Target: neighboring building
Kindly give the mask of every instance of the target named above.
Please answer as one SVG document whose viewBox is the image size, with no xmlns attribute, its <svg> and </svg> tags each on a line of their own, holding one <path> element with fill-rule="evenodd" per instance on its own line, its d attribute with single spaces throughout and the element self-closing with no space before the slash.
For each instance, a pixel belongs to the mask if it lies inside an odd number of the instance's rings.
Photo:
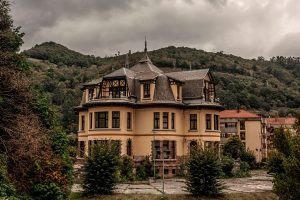
<svg viewBox="0 0 300 200">
<path fill-rule="evenodd" d="M 122 68 L 84 85 L 83 90 L 83 95 L 81 103 L 76 109 L 79 116 L 78 147 L 79 150 L 78 157 L 88 156 L 90 152 L 90 148 L 92 144 L 99 140 L 108 140 L 119 141 L 121 155 L 125 155 L 132 156 L 137 163 L 148 155 L 151 159 L 155 158 L 155 163 L 158 173 L 162 174 L 162 162 L 164 159 L 165 167 L 164 172 L 166 176 L 172 176 L 176 173 L 180 159 L 184 156 L 189 154 L 190 148 L 196 145 L 201 145 L 218 148 L 220 139 L 219 118 L 219 111 L 224 109 L 216 100 L 215 91 L 215 87 L 211 73 L 208 69 L 165 73 L 153 64 L 147 55 L 146 46 L 145 49 L 145 56 L 137 64 L 130 68 Z"/>
<path fill-rule="evenodd" d="M 286 130 L 288 130 L 291 134 L 295 133 L 295 129 L 293 127 L 296 121 L 296 118 L 290 117 L 288 118 L 264 118 L 263 121 L 262 141 L 263 158 L 267 158 L 269 154 L 273 149 L 274 148 L 273 144 L 274 134 L 275 129 L 278 128 L 282 127 Z"/>
<path fill-rule="evenodd" d="M 262 130 L 262 122 L 261 124 L 262 119 L 261 117 L 253 113 L 243 110 L 238 109 L 236 110 L 225 110 L 220 112 L 221 130 L 221 145 L 223 145 L 229 137 L 234 136 L 238 136 L 245 145 L 245 147 L 253 152 L 255 156 L 257 161 L 261 161 L 262 157 L 261 134 Z"/>
</svg>

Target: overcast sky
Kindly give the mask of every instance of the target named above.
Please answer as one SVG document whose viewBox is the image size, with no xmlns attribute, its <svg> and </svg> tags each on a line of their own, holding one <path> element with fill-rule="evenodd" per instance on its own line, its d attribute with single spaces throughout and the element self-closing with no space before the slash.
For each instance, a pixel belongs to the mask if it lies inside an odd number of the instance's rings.
<svg viewBox="0 0 300 200">
<path fill-rule="evenodd" d="M 148 49 L 152 50 L 172 45 L 190 47 L 215 52 L 222 51 L 247 58 L 255 58 L 261 55 L 267 58 L 274 55 L 300 56 L 300 0 L 12 0 L 12 14 L 16 25 L 21 26 L 25 34 L 23 49 L 27 49 L 37 44 L 47 41 L 53 41 L 85 54 L 92 54 L 98 56 L 114 55 L 118 51 L 125 54 L 129 49 L 134 52 L 143 50 L 144 38 L 146 34 L 148 41 Z"/>
</svg>

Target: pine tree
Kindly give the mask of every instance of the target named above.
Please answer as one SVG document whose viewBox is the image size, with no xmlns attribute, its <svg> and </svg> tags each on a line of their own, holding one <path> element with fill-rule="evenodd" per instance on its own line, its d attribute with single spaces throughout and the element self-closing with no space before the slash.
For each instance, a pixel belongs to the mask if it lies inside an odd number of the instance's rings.
<svg viewBox="0 0 300 200">
<path fill-rule="evenodd" d="M 216 196 L 220 194 L 221 186 L 217 179 L 221 172 L 221 166 L 218 159 L 218 155 L 213 150 L 207 149 L 196 148 L 196 149 L 192 151 L 187 165 L 188 170 L 188 174 L 186 179 L 187 189 L 193 196 Z"/>
<path fill-rule="evenodd" d="M 85 196 L 99 195 L 103 195 L 112 194 L 117 182 L 117 173 L 119 162 L 119 152 L 116 151 L 118 148 L 117 144 L 111 141 L 98 141 L 98 143 L 92 146 L 92 154 L 88 159 L 85 168 L 85 173 L 83 187 Z"/>
</svg>

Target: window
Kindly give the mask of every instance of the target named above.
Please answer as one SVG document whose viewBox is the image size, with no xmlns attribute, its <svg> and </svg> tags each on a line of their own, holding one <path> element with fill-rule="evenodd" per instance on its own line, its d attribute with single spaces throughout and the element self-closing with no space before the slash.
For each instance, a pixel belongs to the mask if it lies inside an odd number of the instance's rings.
<svg viewBox="0 0 300 200">
<path fill-rule="evenodd" d="M 159 129 L 160 127 L 160 113 L 158 112 L 154 112 L 154 129 Z"/>
<path fill-rule="evenodd" d="M 240 121 L 240 130 L 245 130 L 245 121 Z"/>
<path fill-rule="evenodd" d="M 150 98 L 150 82 L 146 82 L 143 84 L 144 98 Z"/>
<path fill-rule="evenodd" d="M 112 111 L 112 128 L 120 128 L 120 111 Z"/>
<path fill-rule="evenodd" d="M 197 130 L 197 114 L 190 114 L 190 130 Z"/>
<path fill-rule="evenodd" d="M 163 112 L 163 129 L 168 129 L 169 125 L 168 127 L 169 122 L 168 124 L 169 119 L 169 115 L 168 114 L 170 113 L 166 112 Z"/>
<path fill-rule="evenodd" d="M 211 130 L 212 129 L 211 124 L 211 114 L 206 114 L 206 130 Z"/>
<path fill-rule="evenodd" d="M 240 138 L 241 140 L 245 140 L 246 139 L 245 136 L 245 132 L 240 132 Z"/>
<path fill-rule="evenodd" d="M 131 129 L 132 127 L 132 113 L 131 112 L 127 112 L 127 129 Z"/>
<path fill-rule="evenodd" d="M 172 113 L 171 124 L 171 128 L 174 129 L 175 129 L 175 113 Z"/>
<path fill-rule="evenodd" d="M 176 150 L 176 142 L 174 141 L 165 140 L 163 141 L 155 140 L 154 143 L 154 153 L 153 157 L 155 157 L 155 159 L 175 159 L 176 155 L 175 148 Z"/>
<path fill-rule="evenodd" d="M 79 157 L 82 158 L 84 157 L 85 147 L 85 142 L 84 141 L 80 141 L 79 144 Z"/>
<path fill-rule="evenodd" d="M 193 141 L 190 142 L 190 153 L 194 150 L 198 149 L 197 148 L 197 142 L 193 140 Z"/>
<path fill-rule="evenodd" d="M 225 124 L 225 128 L 235 128 L 236 127 L 236 123 L 234 122 L 228 122 L 226 123 Z"/>
<path fill-rule="evenodd" d="M 83 116 L 81 116 L 81 129 L 83 132 L 85 125 L 85 117 Z"/>
<path fill-rule="evenodd" d="M 121 79 L 122 80 L 111 80 L 107 82 L 104 83 L 109 85 L 109 96 L 112 98 L 118 98 L 125 97 L 127 94 L 127 85 L 125 80 Z M 105 92 L 107 91 L 103 91 L 101 92 Z"/>
<path fill-rule="evenodd" d="M 167 175 L 169 174 L 169 169 L 164 169 L 164 174 Z"/>
<path fill-rule="evenodd" d="M 161 141 L 155 140 L 154 143 L 154 153 L 153 157 L 156 159 L 160 159 L 161 155 L 160 142 Z"/>
<path fill-rule="evenodd" d="M 177 85 L 177 100 L 181 99 L 180 98 L 180 85 Z"/>
<path fill-rule="evenodd" d="M 176 169 L 173 168 L 172 170 L 172 174 L 175 175 L 176 173 Z"/>
<path fill-rule="evenodd" d="M 95 112 L 95 128 L 108 128 L 108 112 Z"/>
<path fill-rule="evenodd" d="M 94 98 L 94 89 L 89 89 L 88 92 L 88 96 L 89 100 L 95 99 Z"/>
<path fill-rule="evenodd" d="M 214 115 L 214 130 L 219 130 L 219 116 L 218 115 Z"/>
<path fill-rule="evenodd" d="M 89 128 L 92 129 L 93 113 L 90 113 L 89 116 L 90 120 L 89 118 Z"/>
<path fill-rule="evenodd" d="M 128 156 L 132 156 L 132 141 L 133 140 L 129 139 L 127 141 L 127 154 Z"/>
</svg>

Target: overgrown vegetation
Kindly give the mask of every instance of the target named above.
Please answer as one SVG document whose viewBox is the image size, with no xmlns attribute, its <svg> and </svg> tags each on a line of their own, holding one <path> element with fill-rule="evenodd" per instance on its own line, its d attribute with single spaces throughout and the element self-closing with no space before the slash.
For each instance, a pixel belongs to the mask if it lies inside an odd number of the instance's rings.
<svg viewBox="0 0 300 200">
<path fill-rule="evenodd" d="M 241 177 L 250 176 L 250 169 L 255 169 L 259 166 L 257 165 L 254 153 L 249 150 L 246 150 L 245 146 L 237 136 L 234 136 L 229 138 L 227 142 L 224 144 L 223 151 L 223 157 L 221 157 L 222 169 L 223 172 L 222 177 L 226 178 L 227 177 Z M 237 169 L 233 169 L 235 164 L 237 165 Z"/>
<path fill-rule="evenodd" d="M 50 102 L 43 101 L 44 99 L 37 98 L 38 93 L 32 92 L 30 78 L 27 76 L 30 74 L 29 67 L 24 57 L 17 53 L 23 42 L 22 38 L 24 34 L 20 32 L 20 28 L 15 28 L 10 15 L 9 2 L 6 0 L 0 0 L 0 80 L 0 151 L 1 155 L 0 162 L 1 180 L 0 184 L 1 195 L 4 199 L 12 196 L 21 198 L 22 194 L 28 199 L 32 198 L 37 199 L 62 199 L 67 197 L 72 179 L 72 166 L 70 161 L 67 147 L 68 141 L 62 127 L 57 123 L 53 123 L 60 121 L 56 117 L 56 111 L 52 109 Z"/>
<path fill-rule="evenodd" d="M 217 179 L 221 173 L 221 167 L 218 156 L 216 152 L 210 149 L 204 149 L 197 147 L 192 151 L 187 165 L 187 169 L 188 173 L 186 178 L 187 190 L 194 196 L 218 196 L 221 191 L 221 185 Z"/>
<path fill-rule="evenodd" d="M 300 116 L 298 113 L 297 120 L 295 125 L 295 129 L 297 130 L 296 134 L 292 134 L 283 128 L 278 128 L 275 132 L 274 144 L 276 149 L 271 155 L 268 159 L 268 165 L 269 173 L 274 174 L 274 183 L 273 188 L 276 194 L 283 200 L 293 200 L 300 199 L 300 139 L 299 124 Z"/>
</svg>

